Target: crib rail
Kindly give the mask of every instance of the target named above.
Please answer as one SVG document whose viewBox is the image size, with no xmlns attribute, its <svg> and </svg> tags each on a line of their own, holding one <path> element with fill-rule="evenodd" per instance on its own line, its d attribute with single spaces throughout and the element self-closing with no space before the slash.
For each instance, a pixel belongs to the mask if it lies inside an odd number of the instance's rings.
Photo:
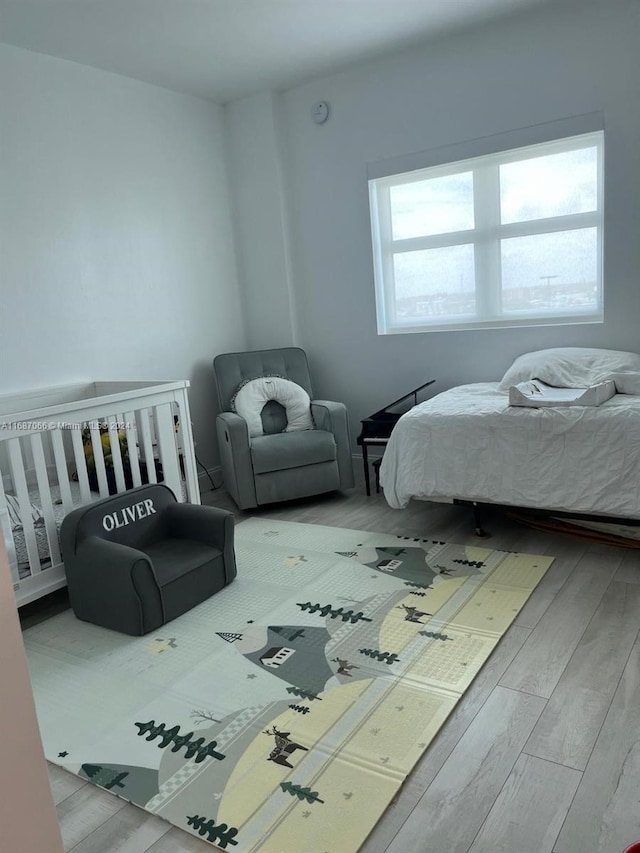
<svg viewBox="0 0 640 853">
<path fill-rule="evenodd" d="M 200 502 L 187 392 L 189 382 L 155 383 L 140 387 L 140 383 L 95 383 L 93 396 L 71 403 L 66 400 L 59 404 L 0 415 L 0 527 L 7 546 L 17 603 L 21 605 L 65 584 L 63 556 L 60 549 L 59 529 L 62 518 L 74 508 L 145 483 L 162 481 L 169 486 L 180 501 Z M 35 399 L 51 399 L 53 392 L 41 392 Z"/>
</svg>

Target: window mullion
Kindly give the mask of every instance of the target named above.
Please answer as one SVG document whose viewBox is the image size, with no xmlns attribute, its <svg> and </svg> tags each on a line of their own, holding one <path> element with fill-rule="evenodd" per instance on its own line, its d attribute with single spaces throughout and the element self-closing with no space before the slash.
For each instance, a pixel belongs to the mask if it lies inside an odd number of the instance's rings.
<svg viewBox="0 0 640 853">
<path fill-rule="evenodd" d="M 559 216 L 533 220 L 525 220 L 518 222 L 505 224 L 500 226 L 499 238 L 504 239 L 522 236 L 529 236 L 539 234 L 545 234 L 597 227 L 601 224 L 602 218 L 598 211 L 575 214 L 566 214 Z"/>
<path fill-rule="evenodd" d="M 467 230 L 465 231 L 457 231 L 430 236 L 416 237 L 393 240 L 392 239 L 388 247 L 383 247 L 385 251 L 400 252 L 405 252 L 438 248 L 461 245 L 467 245 L 474 241 L 475 234 L 475 230 Z"/>
<path fill-rule="evenodd" d="M 501 312 L 501 288 L 500 253 L 498 237 L 498 231 L 500 224 L 500 200 L 499 167 L 496 163 L 474 168 L 474 209 L 475 227 L 477 235 L 474 244 L 474 255 L 476 283 L 476 310 L 478 319 L 485 319 L 499 316 Z"/>
</svg>

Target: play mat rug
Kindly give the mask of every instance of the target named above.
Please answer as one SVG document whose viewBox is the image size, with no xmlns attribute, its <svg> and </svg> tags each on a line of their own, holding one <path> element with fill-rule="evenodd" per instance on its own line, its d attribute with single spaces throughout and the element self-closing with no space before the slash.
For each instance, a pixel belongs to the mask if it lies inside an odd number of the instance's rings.
<svg viewBox="0 0 640 853">
<path fill-rule="evenodd" d="M 554 559 L 317 525 L 250 519 L 236 526 L 237 579 L 214 597 L 153 634 L 137 639 L 78 621 L 69 610 L 25 631 L 25 644 L 47 759 L 222 849 L 246 853 L 356 853 L 404 781 Z"/>
</svg>

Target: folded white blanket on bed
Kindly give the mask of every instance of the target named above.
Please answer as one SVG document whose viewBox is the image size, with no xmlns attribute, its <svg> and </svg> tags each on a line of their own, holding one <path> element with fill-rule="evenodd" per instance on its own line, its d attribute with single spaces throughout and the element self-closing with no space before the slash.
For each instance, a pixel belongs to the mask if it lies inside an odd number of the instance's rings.
<svg viewBox="0 0 640 853">
<path fill-rule="evenodd" d="M 598 406 L 605 402 L 616 394 L 616 383 L 612 380 L 607 380 L 585 388 L 562 388 L 550 386 L 537 379 L 521 382 L 509 388 L 509 406 L 547 407 L 564 406 Z"/>
</svg>

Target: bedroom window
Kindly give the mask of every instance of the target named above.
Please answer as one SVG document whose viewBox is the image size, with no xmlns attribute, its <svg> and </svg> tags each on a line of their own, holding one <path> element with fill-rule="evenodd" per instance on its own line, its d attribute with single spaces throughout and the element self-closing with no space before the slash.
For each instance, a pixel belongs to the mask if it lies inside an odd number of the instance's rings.
<svg viewBox="0 0 640 853">
<path fill-rule="evenodd" d="M 602 321 L 603 133 L 599 131 L 372 179 L 369 186 L 378 326 L 379 334 L 490 327 L 597 322 Z"/>
</svg>

